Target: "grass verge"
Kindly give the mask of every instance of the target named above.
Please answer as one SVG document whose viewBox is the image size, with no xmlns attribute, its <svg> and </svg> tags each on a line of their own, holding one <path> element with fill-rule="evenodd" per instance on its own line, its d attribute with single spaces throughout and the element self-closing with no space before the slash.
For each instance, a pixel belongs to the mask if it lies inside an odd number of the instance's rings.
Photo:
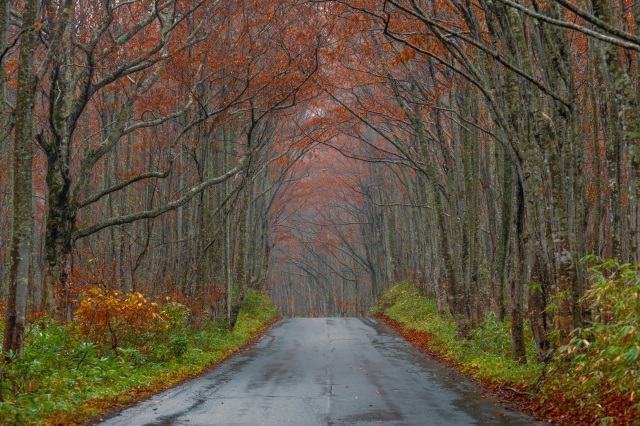
<svg viewBox="0 0 640 426">
<path fill-rule="evenodd" d="M 419 349 L 429 353 L 442 363 L 456 369 L 471 379 L 487 387 L 501 398 L 517 405 L 518 409 L 539 418 L 558 424 L 585 425 L 626 424 L 639 424 L 640 406 L 637 393 L 631 390 L 632 385 L 612 387 L 611 391 L 595 394 L 592 386 L 588 386 L 589 379 L 580 368 L 580 364 L 566 358 L 566 351 L 558 351 L 546 365 L 536 362 L 535 348 L 532 336 L 527 334 L 527 364 L 521 365 L 511 359 L 510 330 L 508 321 L 501 322 L 493 315 L 489 315 L 472 331 L 469 339 L 458 340 L 454 321 L 449 315 L 439 316 L 435 301 L 421 295 L 411 283 L 403 282 L 395 285 L 382 295 L 372 315 L 379 318 Z M 604 377 L 599 383 L 611 383 Z M 577 360 L 584 362 L 584 357 Z"/>
<path fill-rule="evenodd" d="M 129 405 L 199 374 L 243 349 L 256 340 L 278 317 L 277 310 L 265 295 L 250 290 L 233 333 L 220 324 L 212 323 L 198 330 L 174 322 L 169 329 L 155 333 L 141 333 L 138 339 L 147 342 L 143 345 L 123 345 L 115 350 L 88 340 L 77 329 L 75 325 L 58 325 L 42 321 L 33 325 L 28 333 L 23 354 L 5 367 L 3 385 L 4 402 L 0 402 L 0 424 L 15 425 L 60 425 L 83 424 L 92 419 L 98 420 L 105 412 Z"/>
</svg>

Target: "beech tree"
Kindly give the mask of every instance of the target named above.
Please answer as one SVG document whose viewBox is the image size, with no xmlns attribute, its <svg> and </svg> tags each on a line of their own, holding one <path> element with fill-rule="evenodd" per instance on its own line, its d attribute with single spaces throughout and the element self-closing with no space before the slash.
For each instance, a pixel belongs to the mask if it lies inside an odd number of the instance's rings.
<svg viewBox="0 0 640 426">
<path fill-rule="evenodd" d="M 417 211 L 407 217 L 427 216 L 421 230 L 436 237 L 430 240 L 430 250 L 437 249 L 436 266 L 428 274 L 430 280 L 446 282 L 446 301 L 457 323 L 460 338 L 490 310 L 511 318 L 514 356 L 524 362 L 523 319 L 527 311 L 541 357 L 549 347 L 548 333 L 555 329 L 563 343 L 573 328 L 581 325 L 586 315 L 578 303 L 586 284 L 584 270 L 577 264 L 580 258 L 594 249 L 599 255 L 633 261 L 637 259 L 637 201 L 634 130 L 637 120 L 629 110 L 636 96 L 629 73 L 634 69 L 637 44 L 634 27 L 620 16 L 613 17 L 611 4 L 593 2 L 593 12 L 560 0 L 544 8 L 509 2 L 425 2 L 392 0 L 383 2 L 331 2 L 332 12 L 343 17 L 354 50 L 339 48 L 333 53 L 337 59 L 334 78 L 324 82 L 330 97 L 359 124 L 339 128 L 343 132 L 368 144 L 376 155 L 349 154 L 368 161 L 382 162 L 420 172 L 424 183 L 418 184 L 415 177 L 399 171 L 412 200 L 407 207 Z M 381 140 L 376 142 L 361 135 L 371 131 Z M 385 230 L 387 242 L 395 233 Z M 486 304 L 486 291 L 493 296 Z M 386 227 L 394 222 L 390 214 Z M 603 84 L 589 84 L 596 79 Z"/>
<path fill-rule="evenodd" d="M 76 297 L 91 285 L 145 292 L 158 296 L 170 295 L 193 304 L 194 318 L 225 315 L 232 327 L 248 287 L 264 287 L 271 243 L 269 213 L 280 178 L 272 174 L 275 162 L 289 151 L 284 140 L 281 153 L 269 149 L 289 110 L 315 95 L 307 88 L 319 65 L 318 52 L 324 42 L 323 26 L 314 21 L 315 6 L 288 2 L 265 4 L 249 1 L 225 2 L 169 1 L 104 2 L 100 3 L 48 2 L 34 12 L 33 25 L 28 25 L 20 4 L 7 5 L 4 32 L 3 70 L 9 83 L 3 118 L 4 131 L 11 132 L 13 118 L 17 125 L 15 149 L 22 156 L 8 164 L 17 172 L 15 202 L 2 203 L 3 220 L 10 213 L 6 206 L 17 208 L 19 219 L 6 232 L 20 237 L 22 256 L 7 263 L 20 274 L 18 317 L 24 321 L 28 284 L 38 280 L 43 267 L 43 284 L 28 285 L 32 310 L 44 310 L 57 319 L 71 320 Z M 20 71 L 24 62 L 32 80 L 14 76 L 15 48 L 31 54 L 20 58 Z M 26 154 L 34 139 L 38 146 L 35 171 L 23 165 L 32 161 Z M 25 113 L 20 101 L 14 108 L 10 100 L 14 86 L 20 99 L 32 92 Z M 40 196 L 46 201 L 46 221 L 42 219 Z M 37 208 L 36 223 L 23 210 Z M 44 246 L 45 260 L 41 266 L 38 251 Z M 29 131 L 19 144 L 17 135 Z M 6 315 L 17 315 L 10 305 Z M 31 257 L 38 261 L 29 270 Z"/>
<path fill-rule="evenodd" d="M 163 170 L 141 172 L 91 195 L 86 195 L 93 168 L 122 141 L 139 130 L 160 126 L 172 120 L 185 120 L 170 145 L 174 145 L 194 128 L 256 95 L 265 87 L 254 87 L 261 77 L 258 70 L 252 70 L 251 57 L 243 56 L 238 71 L 246 68 L 245 78 L 236 78 L 224 87 L 224 96 L 212 97 L 210 92 L 193 93 L 193 85 L 205 85 L 209 79 L 218 77 L 215 69 L 206 68 L 195 76 L 202 80 L 179 81 L 180 89 L 191 93 L 174 101 L 173 111 L 165 112 L 160 109 L 153 111 L 150 120 L 142 112 L 139 119 L 135 120 L 136 100 L 162 82 L 166 91 L 166 71 L 169 63 L 205 40 L 212 42 L 206 32 L 218 3 L 202 3 L 154 2 L 141 9 L 134 4 L 118 5 L 107 3 L 104 10 L 92 11 L 100 23 L 98 32 L 88 33 L 82 28 L 69 28 L 68 42 L 60 47 L 55 65 L 52 69 L 49 114 L 50 134 L 48 140 L 41 134 L 38 140 L 48 159 L 48 213 L 46 238 L 47 267 L 45 272 L 43 302 L 46 311 L 53 312 L 56 299 L 63 300 L 64 317 L 70 319 L 71 312 L 68 264 L 71 258 L 72 241 L 89 236 L 106 228 L 158 216 L 168 211 L 182 207 L 195 196 L 210 186 L 222 183 L 244 169 L 255 147 L 240 153 L 239 161 L 217 176 L 209 176 L 176 199 L 148 210 L 116 216 L 89 226 L 77 227 L 76 222 L 78 211 L 137 182 L 166 178 L 171 167 L 171 159 Z M 72 163 L 71 148 L 74 144 L 74 135 L 89 101 L 101 93 L 117 102 L 124 102 L 124 107 L 104 117 L 101 141 L 95 146 L 91 140 L 84 140 L 77 178 L 71 178 Z M 276 109 L 291 101 L 291 97 L 298 88 L 294 85 L 265 110 Z M 86 67 L 68 68 L 65 63 L 72 57 L 79 63 L 86 62 Z M 143 31 L 148 39 L 141 49 L 127 49 L 127 45 L 138 46 Z M 116 83 L 125 85 L 125 91 L 106 92 Z M 137 21 L 123 20 L 130 12 L 141 16 Z M 173 42 L 174 34 L 179 34 L 180 42 Z M 258 121 L 267 113 L 261 111 Z M 151 38 L 148 31 L 156 28 Z M 224 68 L 220 72 L 235 72 Z"/>
<path fill-rule="evenodd" d="M 27 295 L 32 245 L 33 197 L 32 174 L 32 142 L 36 79 L 34 75 L 37 34 L 36 22 L 37 2 L 33 0 L 26 3 L 22 13 L 21 44 L 18 62 L 18 90 L 15 111 L 15 136 L 13 146 L 13 164 L 14 170 L 12 190 L 12 234 L 7 301 L 5 311 L 5 324 L 2 351 L 6 361 L 11 352 L 20 354 L 22 347 L 25 327 L 27 304 Z M 0 4 L 3 14 L 8 12 L 7 4 Z M 1 27 L 0 31 L 4 34 L 5 28 Z M 6 17 L 0 21 L 6 23 Z"/>
<path fill-rule="evenodd" d="M 408 278 L 436 299 L 440 312 L 452 314 L 461 340 L 489 314 L 510 322 L 513 358 L 525 363 L 524 333 L 528 318 L 541 360 L 554 344 L 566 342 L 572 330 L 590 320 L 579 301 L 589 285 L 581 259 L 589 253 L 637 263 L 640 240 L 638 74 L 640 8 L 630 1 L 521 3 L 510 0 L 254 1 L 145 0 L 92 2 L 50 1 L 39 5 L 28 0 L 3 3 L 0 12 L 2 82 L 0 196 L 2 274 L 8 285 L 7 321 L 16 321 L 4 349 L 19 351 L 20 330 L 26 308 L 43 311 L 60 320 L 71 321 L 77 297 L 93 286 L 132 291 L 188 304 L 194 322 L 224 319 L 232 327 L 249 288 L 269 289 L 283 312 L 292 315 L 363 315 L 390 283 Z"/>
</svg>

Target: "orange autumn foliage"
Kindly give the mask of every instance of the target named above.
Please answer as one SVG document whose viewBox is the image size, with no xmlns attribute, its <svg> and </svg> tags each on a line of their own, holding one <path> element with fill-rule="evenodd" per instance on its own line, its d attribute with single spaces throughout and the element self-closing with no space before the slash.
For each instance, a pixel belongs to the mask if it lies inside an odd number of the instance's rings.
<svg viewBox="0 0 640 426">
<path fill-rule="evenodd" d="M 75 323 L 78 327 L 80 332 L 89 339 L 99 344 L 109 344 L 116 353 L 118 346 L 125 342 L 133 342 L 140 338 L 140 334 L 160 329 L 165 326 L 161 313 L 161 306 L 146 298 L 140 293 L 130 293 L 126 294 L 118 290 L 114 290 L 103 288 L 93 287 L 86 291 L 75 314 Z"/>
</svg>

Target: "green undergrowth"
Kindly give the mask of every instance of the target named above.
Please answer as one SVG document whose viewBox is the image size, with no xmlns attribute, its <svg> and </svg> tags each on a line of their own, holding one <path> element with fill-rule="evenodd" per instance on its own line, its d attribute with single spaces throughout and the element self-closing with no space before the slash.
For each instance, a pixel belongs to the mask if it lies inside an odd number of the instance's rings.
<svg viewBox="0 0 640 426">
<path fill-rule="evenodd" d="M 496 384 L 508 384 L 515 387 L 524 387 L 532 384 L 540 375 L 542 368 L 535 360 L 535 344 L 530 333 L 526 335 L 528 363 L 523 365 L 517 363 L 511 359 L 510 326 L 507 321 L 500 322 L 495 315 L 491 314 L 472 330 L 468 339 L 459 340 L 453 318 L 448 313 L 444 316 L 439 316 L 436 301 L 419 294 L 418 290 L 409 282 L 401 282 L 392 287 L 382 295 L 374 311 L 403 324 L 406 329 L 429 333 L 432 337 L 429 343 L 429 348 L 450 362 L 454 363 L 463 372 L 481 381 Z"/>
<path fill-rule="evenodd" d="M 587 307 L 591 317 L 585 326 L 574 330 L 569 343 L 558 348 L 549 364 L 549 369 L 543 382 L 541 398 L 552 401 L 555 394 L 561 394 L 565 400 L 576 401 L 581 410 L 592 414 L 602 425 L 615 424 L 640 424 L 640 265 L 621 264 L 613 260 L 602 260 L 594 256 L 589 256 L 583 259 L 593 265 L 590 269 L 592 284 L 582 300 L 583 306 Z"/>
<path fill-rule="evenodd" d="M 501 387 L 508 386 L 525 391 L 536 401 L 551 409 L 543 409 L 558 420 L 568 415 L 580 424 L 640 424 L 640 265 L 624 265 L 587 256 L 584 260 L 596 265 L 590 268 L 592 286 L 580 302 L 590 315 L 584 327 L 573 331 L 569 343 L 557 347 L 550 353 L 546 364 L 538 363 L 533 338 L 529 327 L 525 326 L 525 332 L 528 364 L 520 365 L 511 359 L 510 328 L 508 321 L 501 322 L 491 313 L 471 333 L 467 339 L 459 340 L 453 319 L 449 314 L 439 315 L 435 301 L 421 295 L 410 282 L 397 283 L 382 295 L 374 311 L 401 323 L 406 329 L 430 333 L 429 347 L 463 372 L 480 381 Z"/>
<path fill-rule="evenodd" d="M 170 303 L 160 311 L 163 327 L 132 333 L 114 349 L 113 342 L 95 342 L 79 331 L 77 324 L 57 325 L 42 319 L 29 327 L 22 355 L 5 366 L 3 385 L 4 402 L 0 402 L 0 424 L 71 424 L 84 422 L 109 409 L 128 404 L 197 374 L 232 354 L 245 344 L 279 314 L 266 295 L 250 290 L 233 332 L 229 332 L 222 323 L 210 323 L 199 329 L 192 329 L 187 322 L 188 309 L 177 303 Z"/>
</svg>

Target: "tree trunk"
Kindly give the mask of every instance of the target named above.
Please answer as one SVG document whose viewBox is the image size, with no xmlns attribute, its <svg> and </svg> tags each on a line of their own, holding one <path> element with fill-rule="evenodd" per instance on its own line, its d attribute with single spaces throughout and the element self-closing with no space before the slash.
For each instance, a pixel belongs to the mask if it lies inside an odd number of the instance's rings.
<svg viewBox="0 0 640 426">
<path fill-rule="evenodd" d="M 504 321 L 506 317 L 506 282 L 508 277 L 506 268 L 507 264 L 507 255 L 511 231 L 513 199 L 513 183 L 514 177 L 512 161 L 507 152 L 505 152 L 503 162 L 503 193 L 501 203 L 501 214 L 500 233 L 498 245 L 497 263 L 498 283 L 499 287 L 498 292 L 498 314 L 500 321 Z"/>
<path fill-rule="evenodd" d="M 32 206 L 33 190 L 32 151 L 35 88 L 34 61 L 37 38 L 34 26 L 36 19 L 37 5 L 35 0 L 28 0 L 25 5 L 22 23 L 22 41 L 18 62 L 18 91 L 15 112 L 15 133 L 13 155 L 14 172 L 13 187 L 13 213 L 11 253 L 7 304 L 5 310 L 5 326 L 2 350 L 6 360 L 10 351 L 18 355 L 22 350 L 26 313 L 28 286 L 31 256 L 33 211 Z"/>
<path fill-rule="evenodd" d="M 629 199 L 626 225 L 629 227 L 626 241 L 621 256 L 623 262 L 634 262 L 638 260 L 638 241 L 640 234 L 640 227 L 636 215 L 637 204 L 640 193 L 640 112 L 635 90 L 629 76 L 625 70 L 620 55 L 620 48 L 610 43 L 606 46 L 605 55 L 606 66 L 612 80 L 614 97 L 618 108 L 618 116 L 621 127 L 622 145 L 619 151 L 624 152 L 624 148 L 628 149 L 632 172 L 628 178 L 628 193 Z M 604 21 L 615 25 L 610 6 L 606 0 L 593 0 L 593 7 L 597 16 Z"/>
<path fill-rule="evenodd" d="M 238 218 L 236 235 L 238 244 L 236 254 L 234 261 L 235 276 L 234 278 L 236 295 L 231 305 L 229 323 L 229 329 L 233 330 L 237 321 L 238 316 L 246 297 L 247 289 L 246 265 L 248 222 L 249 205 L 251 201 L 251 183 L 247 171 L 244 177 L 245 181 L 243 190 L 244 194 Z"/>
<path fill-rule="evenodd" d="M 523 364 L 527 363 L 524 333 L 523 314 L 524 287 L 522 283 L 525 282 L 524 250 L 525 246 L 524 237 L 524 210 L 525 206 L 524 199 L 524 189 L 520 183 L 517 189 L 517 197 L 515 217 L 516 221 L 516 237 L 514 243 L 514 266 L 515 270 L 511 282 L 511 333 L 512 353 L 513 357 L 518 363 Z"/>
<path fill-rule="evenodd" d="M 69 266 L 72 250 L 72 233 L 75 225 L 76 211 L 72 206 L 70 197 L 71 179 L 68 166 L 63 158 L 59 156 L 56 149 L 48 155 L 48 166 L 46 179 L 48 191 L 48 212 L 46 226 L 45 244 L 46 262 L 43 286 L 43 309 L 55 319 L 69 321 L 71 317 L 71 295 L 69 287 Z"/>
</svg>

